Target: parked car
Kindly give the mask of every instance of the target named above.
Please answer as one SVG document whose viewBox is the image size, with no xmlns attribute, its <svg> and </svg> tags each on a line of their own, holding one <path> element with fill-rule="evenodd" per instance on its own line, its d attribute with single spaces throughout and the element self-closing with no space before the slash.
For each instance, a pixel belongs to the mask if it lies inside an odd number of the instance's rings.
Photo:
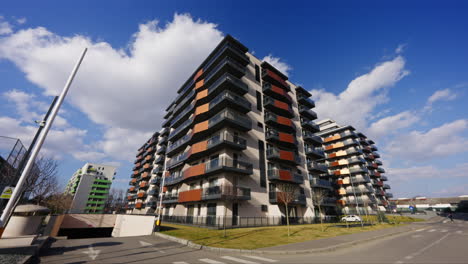
<svg viewBox="0 0 468 264">
<path fill-rule="evenodd" d="M 346 216 L 342 218 L 341 219 L 342 222 L 361 222 L 361 218 L 359 216 L 355 215 L 349 215 L 347 216 Z"/>
</svg>

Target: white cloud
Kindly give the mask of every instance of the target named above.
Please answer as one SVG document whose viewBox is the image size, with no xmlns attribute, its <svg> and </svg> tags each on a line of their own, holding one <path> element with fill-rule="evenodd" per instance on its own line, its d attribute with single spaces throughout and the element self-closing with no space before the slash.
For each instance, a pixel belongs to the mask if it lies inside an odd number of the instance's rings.
<svg viewBox="0 0 468 264">
<path fill-rule="evenodd" d="M 173 21 L 161 27 L 157 20 L 141 24 L 128 45 L 128 50 L 118 49 L 105 42 L 96 42 L 83 35 L 76 35 L 69 37 L 57 35 L 42 27 L 21 30 L 0 39 L 0 57 L 11 61 L 24 72 L 28 80 L 42 88 L 45 95 L 55 95 L 59 93 L 79 55 L 84 47 L 90 47 L 72 86 L 66 100 L 85 114 L 90 120 L 106 129 L 104 140 L 100 145 L 105 154 L 127 160 L 133 158 L 136 150 L 155 130 L 159 129 L 167 103 L 174 98 L 178 89 L 222 38 L 222 34 L 214 24 L 192 19 L 189 15 L 175 15 Z"/>
<path fill-rule="evenodd" d="M 427 111 L 432 109 L 433 102 L 434 103 L 438 101 L 449 101 L 453 100 L 457 98 L 457 94 L 452 91 L 451 89 L 447 88 L 448 89 L 438 90 L 431 95 L 428 99 L 426 105 L 424 109 L 425 110 Z"/>
<path fill-rule="evenodd" d="M 21 25 L 26 23 L 27 21 L 27 19 L 23 17 L 21 18 L 16 19 L 16 22 Z"/>
<path fill-rule="evenodd" d="M 406 44 L 402 44 L 398 45 L 398 46 L 395 51 L 396 54 L 400 54 L 403 53 L 404 49 L 406 48 L 407 44 L 405 43 Z"/>
<path fill-rule="evenodd" d="M 371 137 L 377 139 L 385 135 L 395 132 L 399 129 L 409 127 L 421 119 L 415 114 L 409 111 L 405 111 L 394 115 L 385 117 L 371 124 L 367 131 Z"/>
<path fill-rule="evenodd" d="M 361 130 L 366 130 L 368 121 L 372 118 L 372 113 L 377 105 L 387 102 L 388 100 L 386 88 L 393 86 L 401 79 L 409 74 L 409 71 L 405 69 L 405 61 L 403 57 L 398 56 L 392 60 L 384 62 L 374 67 L 370 72 L 360 76 L 350 82 L 347 88 L 341 93 L 337 95 L 326 91 L 322 89 L 318 90 L 311 90 L 317 103 L 315 110 L 320 118 L 330 118 L 335 120 L 342 124 L 350 124 Z"/>
<path fill-rule="evenodd" d="M 468 130 L 468 120 L 457 120 L 438 127 L 433 128 L 425 133 L 418 131 L 413 131 L 407 134 L 400 135 L 392 140 L 385 148 L 387 153 L 393 157 L 404 160 L 409 162 L 414 161 L 425 161 L 439 157 L 445 157 L 459 153 L 466 152 L 468 149 L 468 138 L 462 136 Z"/>
<path fill-rule="evenodd" d="M 414 166 L 406 168 L 388 168 L 388 176 L 392 181 L 405 182 L 411 181 L 415 179 L 445 178 L 449 178 L 468 177 L 466 173 L 468 169 L 468 163 L 462 163 L 453 168 L 443 169 L 437 168 L 432 165 L 422 166 Z"/>
<path fill-rule="evenodd" d="M 0 16 L 0 35 L 4 35 L 11 34 L 13 32 L 13 28 L 11 24 L 7 21 L 5 21 L 3 16 Z"/>
<path fill-rule="evenodd" d="M 269 54 L 269 55 L 263 58 L 262 60 L 267 62 L 273 66 L 281 72 L 287 76 L 289 75 L 289 71 L 292 70 L 291 66 L 284 62 L 282 62 L 280 58 L 276 57 L 275 57 L 271 54 Z"/>
</svg>

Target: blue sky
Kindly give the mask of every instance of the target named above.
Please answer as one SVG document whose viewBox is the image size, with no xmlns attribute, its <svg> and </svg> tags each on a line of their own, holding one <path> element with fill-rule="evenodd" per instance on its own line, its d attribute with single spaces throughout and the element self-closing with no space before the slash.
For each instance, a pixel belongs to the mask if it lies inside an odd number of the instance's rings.
<svg viewBox="0 0 468 264">
<path fill-rule="evenodd" d="M 468 87 L 468 37 L 466 33 L 468 4 L 458 0 L 445 4 L 426 1 L 393 1 L 388 3 L 336 1 L 279 1 L 225 1 L 172 1 L 165 3 L 150 1 L 82 1 L 73 5 L 59 1 L 16 1 L 2 4 L 0 14 L 0 135 L 19 137 L 27 144 L 36 130 L 32 121 L 39 118 L 46 110 L 52 96 L 60 91 L 83 47 L 88 46 L 90 50 L 44 148 L 44 153 L 60 160 L 61 184 L 65 183 L 72 173 L 86 161 L 105 162 L 119 166 L 115 187 L 126 188 L 136 150 L 154 130 L 159 130 L 162 111 L 174 96 L 175 92 L 224 35 L 231 34 L 247 46 L 257 57 L 268 59 L 287 72 L 291 80 L 312 91 L 320 118 L 333 118 L 343 124 L 351 124 L 376 140 L 395 197 L 424 196 L 450 196 L 468 194 L 468 126 L 466 102 Z"/>
</svg>

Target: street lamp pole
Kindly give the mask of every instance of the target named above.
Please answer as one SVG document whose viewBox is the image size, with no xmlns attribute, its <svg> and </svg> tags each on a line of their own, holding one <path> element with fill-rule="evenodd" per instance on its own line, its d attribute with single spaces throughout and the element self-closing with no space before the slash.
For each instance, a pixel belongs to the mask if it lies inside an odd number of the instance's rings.
<svg viewBox="0 0 468 264">
<path fill-rule="evenodd" d="M 63 90 L 58 99 L 51 112 L 51 116 L 47 119 L 44 125 L 44 130 L 42 134 L 38 137 L 38 142 L 33 148 L 30 156 L 23 171 L 15 189 L 14 190 L 11 197 L 0 218 L 0 239 L 4 231 L 8 220 L 12 212 L 17 199 L 21 198 L 20 197 L 22 187 L 30 171 L 41 148 L 57 114 L 63 102 L 72 82 L 81 63 L 87 51 L 87 48 L 85 48 L 82 53 L 72 72 L 67 81 Z"/>
</svg>

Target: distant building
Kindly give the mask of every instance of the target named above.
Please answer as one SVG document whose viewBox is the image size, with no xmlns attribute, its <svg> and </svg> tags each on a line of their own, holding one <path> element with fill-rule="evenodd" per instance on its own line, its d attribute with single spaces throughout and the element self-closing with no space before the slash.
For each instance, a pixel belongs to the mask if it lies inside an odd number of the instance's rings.
<svg viewBox="0 0 468 264">
<path fill-rule="evenodd" d="M 390 200 L 391 205 L 398 211 L 410 211 L 410 206 L 414 207 L 418 211 L 426 210 L 441 211 L 445 210 L 449 208 L 453 211 L 457 210 L 460 205 L 468 203 L 468 195 L 457 196 L 459 197 L 435 198 L 420 197 L 408 198 L 402 198 L 394 199 Z"/>
<path fill-rule="evenodd" d="M 116 167 L 100 164 L 86 163 L 83 167 L 75 172 L 66 186 L 65 193 L 73 195 L 73 202 L 69 213 L 102 213 L 104 210 L 104 206 L 107 199 L 112 182 L 116 173 Z"/>
</svg>

